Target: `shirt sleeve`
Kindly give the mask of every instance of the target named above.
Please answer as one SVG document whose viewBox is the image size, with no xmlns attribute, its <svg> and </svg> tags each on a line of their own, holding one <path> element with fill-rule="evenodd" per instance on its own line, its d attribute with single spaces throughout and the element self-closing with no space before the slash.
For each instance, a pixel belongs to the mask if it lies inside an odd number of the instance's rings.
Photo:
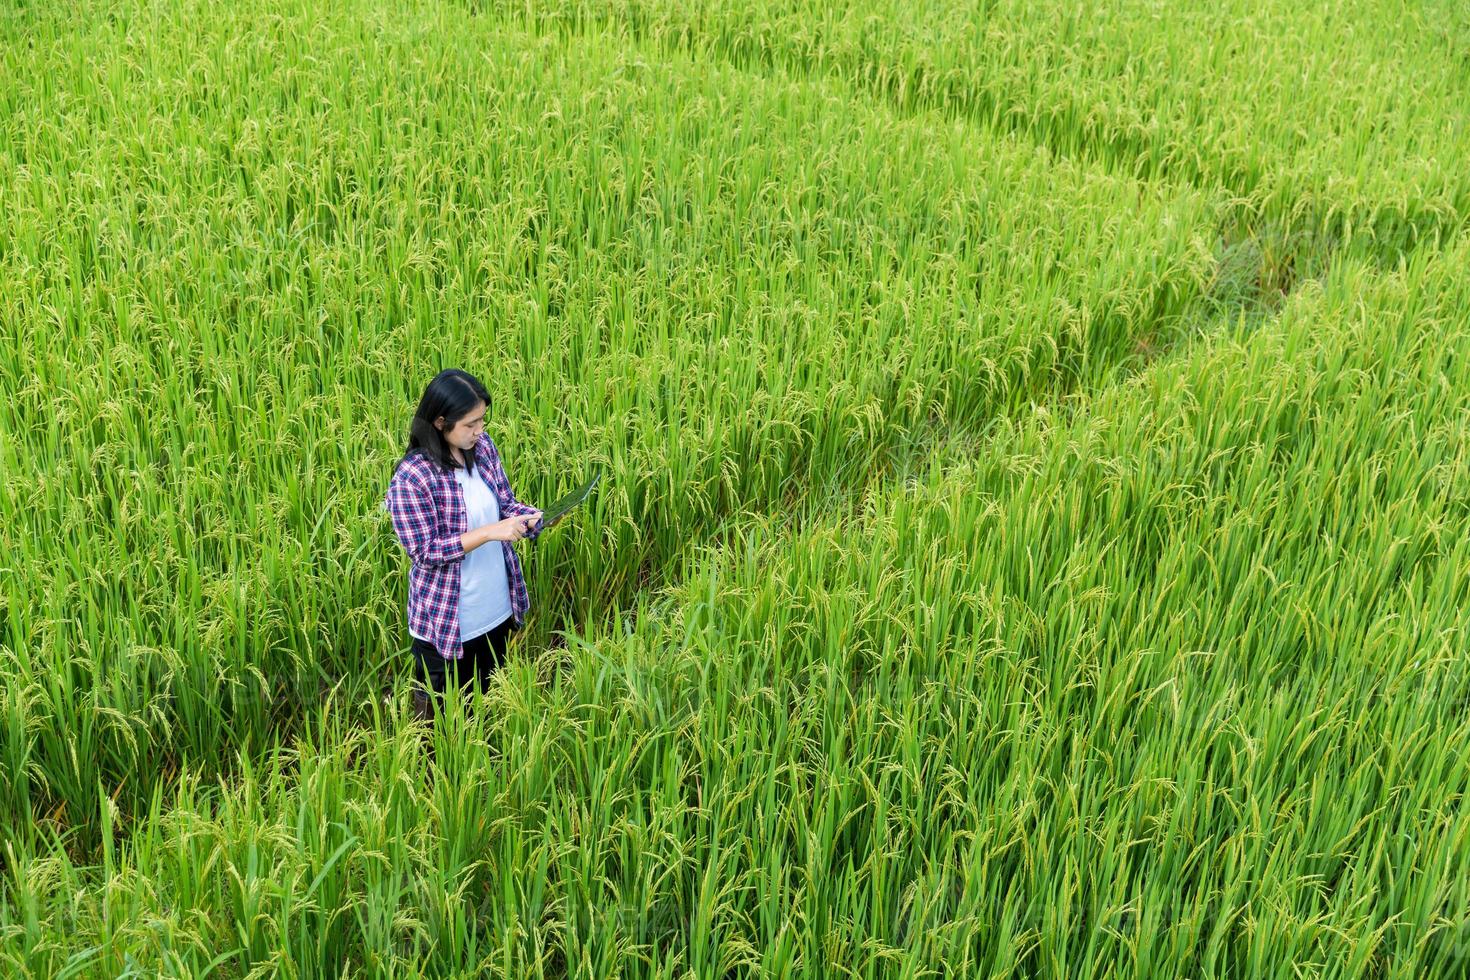
<svg viewBox="0 0 1470 980">
<path fill-rule="evenodd" d="M 487 434 L 486 438 L 490 448 L 488 459 L 492 479 L 501 491 L 504 498 L 501 507 L 503 517 L 527 515 L 535 513 L 537 509 L 518 500 L 513 491 L 503 466 L 498 450 Z M 526 532 L 528 538 L 537 538 L 543 526 L 538 526 L 535 530 Z"/>
<path fill-rule="evenodd" d="M 386 502 L 395 533 L 403 547 L 414 562 L 430 567 L 444 566 L 463 559 L 465 554 L 459 533 L 441 534 L 437 531 L 436 514 L 431 495 L 426 487 L 410 478 L 396 476 L 391 482 L 386 495 Z"/>
</svg>

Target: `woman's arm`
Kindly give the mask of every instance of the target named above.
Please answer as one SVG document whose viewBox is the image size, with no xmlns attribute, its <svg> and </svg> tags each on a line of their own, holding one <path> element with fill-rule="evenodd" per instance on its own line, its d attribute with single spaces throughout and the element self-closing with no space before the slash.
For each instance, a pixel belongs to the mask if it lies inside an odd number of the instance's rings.
<svg viewBox="0 0 1470 980">
<path fill-rule="evenodd" d="M 463 559 L 467 551 L 484 542 L 472 540 L 485 532 L 484 528 L 470 530 L 464 533 L 436 534 L 436 516 L 431 494 L 426 486 L 408 477 L 395 476 L 388 489 L 386 499 L 391 520 L 398 539 L 413 561 L 432 567 L 444 566 Z"/>
<path fill-rule="evenodd" d="M 518 500 L 513 491 L 503 466 L 497 447 L 487 433 L 482 436 L 487 455 L 488 467 L 492 483 L 501 499 L 501 510 L 503 515 L 512 516 L 533 516 L 540 517 L 542 511 Z M 528 530 L 526 536 L 533 539 L 539 535 L 542 525 L 538 521 L 532 530 Z"/>
</svg>

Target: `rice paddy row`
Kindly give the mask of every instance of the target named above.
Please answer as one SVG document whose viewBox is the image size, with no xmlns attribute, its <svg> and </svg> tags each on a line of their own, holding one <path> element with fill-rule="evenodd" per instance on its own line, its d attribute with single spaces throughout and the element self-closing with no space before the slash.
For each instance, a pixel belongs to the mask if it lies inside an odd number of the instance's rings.
<svg viewBox="0 0 1470 980">
<path fill-rule="evenodd" d="M 689 4 L 664 0 L 589 0 L 548 5 L 519 0 L 465 0 L 467 9 L 536 26 L 548 34 L 618 35 L 668 51 L 685 51 L 750 67 L 840 78 L 910 113 L 937 110 L 998 130 L 1014 130 L 1062 155 L 1093 162 L 1121 175 L 1220 189 L 1232 196 L 1231 215 L 1241 234 L 1286 241 L 1305 236 L 1324 248 L 1348 239 L 1389 262 L 1420 242 L 1444 239 L 1465 228 L 1470 212 L 1470 179 L 1461 163 L 1470 148 L 1470 127 L 1461 108 L 1470 68 L 1462 56 L 1470 25 L 1462 5 L 1359 0 L 1327 5 L 1190 0 L 1165 6 L 1146 0 L 1086 6 L 1060 2 L 912 0 L 738 0 L 717 4 Z"/>
</svg>

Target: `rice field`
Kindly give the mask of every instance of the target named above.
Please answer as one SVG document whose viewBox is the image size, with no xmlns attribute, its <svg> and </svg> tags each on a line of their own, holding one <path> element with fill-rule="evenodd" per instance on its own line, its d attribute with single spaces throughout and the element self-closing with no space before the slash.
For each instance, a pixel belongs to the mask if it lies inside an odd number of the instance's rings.
<svg viewBox="0 0 1470 980">
<path fill-rule="evenodd" d="M 7 976 L 1061 977 L 1470 976 L 1470 544 L 1470 200 L 1465 175 L 1468 18 L 1453 4 L 1118 3 L 1094 12 L 1059 4 L 601 0 L 574 3 L 121 0 L 65 10 L 23 4 L 0 19 L 0 827 L 0 972 Z M 572 521 L 521 552 L 533 601 L 528 627 L 478 712 L 454 698 L 428 749 L 407 705 L 406 561 L 380 504 L 423 384 L 449 365 L 477 374 L 495 396 L 486 420 L 521 499 L 548 503 L 599 462 L 605 485 Z"/>
</svg>

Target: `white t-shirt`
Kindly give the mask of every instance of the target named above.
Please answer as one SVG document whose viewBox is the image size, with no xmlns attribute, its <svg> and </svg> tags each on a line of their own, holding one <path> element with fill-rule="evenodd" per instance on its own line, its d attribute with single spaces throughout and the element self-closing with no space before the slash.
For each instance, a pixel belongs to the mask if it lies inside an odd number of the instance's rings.
<svg viewBox="0 0 1470 980">
<path fill-rule="evenodd" d="M 503 541 L 491 541 L 467 553 L 462 561 L 459 611 L 460 637 L 462 642 L 472 639 L 499 625 L 512 614 L 512 609 Z M 501 520 L 498 501 L 493 491 L 477 473 L 472 474 L 462 467 L 456 467 L 454 475 L 463 495 L 468 520 L 467 527 L 472 529 Z"/>
</svg>

